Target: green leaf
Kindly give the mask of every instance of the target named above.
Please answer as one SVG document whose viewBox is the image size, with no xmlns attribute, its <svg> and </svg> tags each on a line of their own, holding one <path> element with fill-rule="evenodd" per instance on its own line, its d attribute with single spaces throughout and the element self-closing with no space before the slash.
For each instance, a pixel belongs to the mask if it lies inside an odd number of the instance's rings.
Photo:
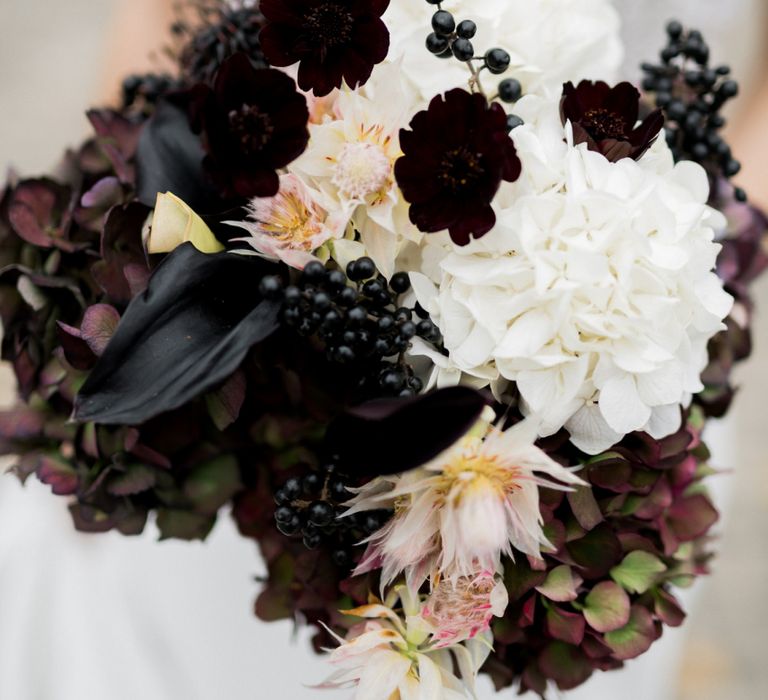
<svg viewBox="0 0 768 700">
<path fill-rule="evenodd" d="M 630 600 L 626 592 L 614 582 L 605 581 L 596 585 L 587 596 L 583 613 L 587 621 L 592 628 L 600 632 L 609 632 L 620 628 L 627 624 L 630 614 Z"/>
<path fill-rule="evenodd" d="M 269 586 L 260 593 L 256 601 L 255 608 L 255 612 L 258 618 L 265 622 L 273 622 L 284 619 L 289 619 L 293 617 L 295 613 L 295 609 L 292 592 L 289 587 Z"/>
<path fill-rule="evenodd" d="M 79 478 L 76 470 L 73 465 L 61 458 L 55 455 L 40 455 L 36 465 L 36 472 L 38 477 L 41 482 L 51 487 L 52 491 L 55 495 L 72 495 L 77 491 L 79 484 Z"/>
<path fill-rule="evenodd" d="M 561 690 L 567 690 L 575 688 L 588 679 L 592 672 L 592 665 L 589 660 L 579 648 L 560 641 L 556 641 L 549 644 L 542 652 L 539 658 L 539 664 L 542 670 L 547 676 L 555 681 Z"/>
<path fill-rule="evenodd" d="M 161 540 L 173 538 L 184 540 L 204 540 L 210 532 L 215 522 L 215 516 L 206 516 L 187 511 L 168 509 L 159 509 L 157 513 L 157 524 L 161 534 Z"/>
<path fill-rule="evenodd" d="M 563 610 L 553 605 L 546 613 L 546 627 L 549 635 L 555 639 L 578 646 L 583 641 L 585 630 L 585 620 L 582 614 Z"/>
<path fill-rule="evenodd" d="M 237 420 L 246 394 L 246 379 L 243 371 L 239 370 L 220 387 L 213 392 L 206 395 L 206 402 L 209 414 L 214 423 L 219 430 L 223 431 Z"/>
<path fill-rule="evenodd" d="M 113 495 L 118 496 L 126 496 L 135 495 L 146 491 L 154 487 L 157 482 L 157 478 L 156 471 L 151 467 L 141 464 L 135 464 L 128 467 L 125 472 L 114 477 L 110 480 L 107 487 L 107 491 Z"/>
<path fill-rule="evenodd" d="M 578 596 L 577 589 L 583 581 L 579 575 L 574 573 L 572 569 L 566 565 L 560 565 L 551 571 L 542 585 L 535 587 L 537 591 L 550 600 L 558 602 L 570 602 L 576 600 Z"/>
<path fill-rule="evenodd" d="M 586 530 L 591 530 L 603 521 L 604 517 L 598 505 L 591 487 L 585 486 L 568 493 L 567 496 L 568 501 L 579 524 Z"/>
<path fill-rule="evenodd" d="M 508 592 L 511 601 L 517 601 L 523 598 L 523 596 L 537 586 L 544 583 L 546 576 L 544 572 L 532 570 L 526 558 L 520 557 L 514 562 L 507 560 L 504 566 L 504 582 Z"/>
<path fill-rule="evenodd" d="M 644 653 L 651 645 L 657 636 L 651 613 L 645 608 L 637 605 L 632 607 L 630 618 L 626 625 L 619 629 L 605 633 L 605 641 L 612 650 L 615 658 L 622 660 L 632 659 Z"/>
<path fill-rule="evenodd" d="M 638 550 L 628 554 L 618 566 L 612 568 L 610 572 L 611 578 L 629 592 L 644 594 L 656 581 L 659 574 L 665 571 L 667 567 L 655 556 L 642 550 Z"/>
<path fill-rule="evenodd" d="M 213 515 L 237 493 L 242 487 L 238 463 L 235 457 L 231 455 L 224 455 L 204 463 L 196 467 L 184 483 L 183 490 L 185 494 L 194 504 L 197 511 Z"/>
<path fill-rule="evenodd" d="M 663 622 L 671 627 L 677 627 L 681 625 L 685 619 L 686 615 L 677 599 L 670 593 L 661 588 L 654 591 L 654 610 L 656 614 Z"/>
<path fill-rule="evenodd" d="M 586 579 L 601 579 L 609 572 L 610 568 L 620 562 L 623 552 L 621 544 L 612 527 L 605 523 L 601 523 L 582 538 L 568 542 L 566 548 L 576 564 L 582 567 L 581 572 Z"/>
</svg>

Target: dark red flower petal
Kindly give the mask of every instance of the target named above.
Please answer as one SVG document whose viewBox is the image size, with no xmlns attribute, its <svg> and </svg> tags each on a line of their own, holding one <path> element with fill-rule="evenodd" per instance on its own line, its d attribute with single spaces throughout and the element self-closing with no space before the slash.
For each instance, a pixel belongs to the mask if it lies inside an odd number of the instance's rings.
<svg viewBox="0 0 768 700">
<path fill-rule="evenodd" d="M 267 21 L 260 35 L 261 47 L 269 63 L 275 66 L 299 65 L 298 84 L 305 91 L 313 91 L 316 96 L 326 95 L 345 81 L 351 88 L 363 84 L 369 79 L 374 66 L 385 59 L 389 48 L 389 33 L 381 18 L 389 4 L 389 0 L 267 0 L 261 3 L 260 8 Z"/>
<path fill-rule="evenodd" d="M 613 162 L 629 157 L 637 160 L 650 148 L 663 127 L 664 120 L 660 109 L 653 113 L 639 126 L 635 128 L 639 116 L 640 92 L 628 82 L 622 82 L 612 88 L 603 82 L 582 81 L 576 88 L 570 81 L 564 85 L 560 109 L 563 123 L 571 121 L 575 144 L 586 143 L 588 149 L 600 153 Z"/>
<path fill-rule="evenodd" d="M 478 239 L 494 227 L 496 219 L 491 203 L 502 181 L 513 182 L 521 174 L 521 164 L 508 132 L 504 110 L 497 104 L 490 105 L 482 95 L 456 89 L 433 99 L 427 109 L 416 114 L 410 124 L 410 130 L 400 130 L 400 145 L 404 155 L 395 163 L 395 176 L 404 197 L 411 205 L 409 213 L 411 221 L 423 232 L 430 233 L 447 230 L 455 244 L 467 245 L 473 237 Z"/>
<path fill-rule="evenodd" d="M 256 69 L 245 54 L 236 54 L 223 63 L 212 90 L 199 87 L 190 93 L 190 115 L 193 122 L 203 131 L 208 154 L 205 164 L 213 179 L 226 196 L 255 197 L 275 196 L 279 188 L 277 169 L 285 167 L 305 150 L 309 137 L 307 126 L 309 115 L 306 98 L 297 91 L 295 82 L 283 72 L 273 69 Z"/>
</svg>

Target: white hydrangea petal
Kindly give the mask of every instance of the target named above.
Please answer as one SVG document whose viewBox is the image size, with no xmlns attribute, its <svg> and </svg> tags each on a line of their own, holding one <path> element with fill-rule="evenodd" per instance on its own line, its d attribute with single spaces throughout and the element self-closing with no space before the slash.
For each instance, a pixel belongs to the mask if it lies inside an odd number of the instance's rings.
<svg viewBox="0 0 768 700">
<path fill-rule="evenodd" d="M 655 407 L 666 404 L 673 404 L 678 401 L 683 392 L 683 384 L 684 372 L 677 362 L 671 362 L 652 372 L 638 375 L 636 380 L 637 388 L 641 400 L 649 406 Z"/>
<path fill-rule="evenodd" d="M 677 403 L 660 406 L 654 406 L 651 417 L 645 429 L 648 434 L 655 439 L 662 439 L 671 435 L 678 431 L 682 424 L 682 413 L 680 405 Z"/>
<path fill-rule="evenodd" d="M 478 26 L 478 36 L 487 37 L 488 46 L 503 46 L 510 54 L 512 62 L 509 74 L 521 80 L 526 93 L 547 93 L 559 95 L 564 81 L 598 77 L 612 81 L 621 62 L 623 52 L 619 34 L 619 16 L 609 0 L 582 0 L 575 5 L 571 0 L 539 0 L 535 2 L 512 3 L 507 0 L 445 0 L 444 7 L 458 16 L 471 16 Z M 425 100 L 454 87 L 466 87 L 468 83 L 466 68 L 457 62 L 448 61 L 438 70 L 425 70 L 423 57 L 424 27 L 429 18 L 428 8 L 413 0 L 392 0 L 384 18 L 391 32 L 391 45 L 388 61 L 401 61 L 402 73 L 415 83 Z"/>
<path fill-rule="evenodd" d="M 646 424 L 650 417 L 651 411 L 650 407 L 644 403 L 639 394 L 635 377 L 628 375 L 624 375 L 610 379 L 601 389 L 599 400 L 600 411 L 608 424 L 612 429 L 622 434 L 628 433 L 641 428 Z"/>
<path fill-rule="evenodd" d="M 717 328 L 722 327 L 720 321 L 733 309 L 734 299 L 722 288 L 722 282 L 713 272 L 695 283 L 694 292 L 706 310 L 711 316 L 708 323 L 699 321 L 699 325 L 705 326 L 700 330 L 707 331 L 711 331 L 714 324 Z"/>
<path fill-rule="evenodd" d="M 496 350 L 496 357 L 528 356 L 536 354 L 552 336 L 554 327 L 554 320 L 546 311 L 534 309 L 520 316 L 513 322 L 508 331 Z"/>
<path fill-rule="evenodd" d="M 593 404 L 587 404 L 580 409 L 564 424 L 571 437 L 571 442 L 579 449 L 588 454 L 598 454 L 608 449 L 620 441 L 624 435 L 610 428 L 599 407 Z"/>
<path fill-rule="evenodd" d="M 461 343 L 457 345 L 453 348 L 452 357 L 459 367 L 463 367 L 470 368 L 485 364 L 489 359 L 494 348 L 495 344 L 493 337 L 482 327 L 478 324 L 474 324 Z"/>
</svg>

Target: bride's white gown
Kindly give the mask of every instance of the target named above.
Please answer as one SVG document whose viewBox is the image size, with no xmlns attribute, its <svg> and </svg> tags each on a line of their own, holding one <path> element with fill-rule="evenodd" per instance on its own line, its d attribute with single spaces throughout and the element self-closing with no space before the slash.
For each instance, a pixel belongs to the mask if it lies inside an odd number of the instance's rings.
<svg viewBox="0 0 768 700">
<path fill-rule="evenodd" d="M 320 693 L 303 687 L 321 681 L 327 670 L 322 661 L 310 652 L 305 629 L 293 643 L 291 623 L 265 624 L 257 620 L 251 611 L 259 586 L 253 579 L 264 570 L 254 544 L 239 537 L 229 517 L 224 514 L 206 545 L 157 541 L 152 528 L 140 538 L 129 539 L 116 535 L 81 536 L 73 531 L 63 500 L 46 493 L 46 488 L 35 482 L 22 489 L 11 476 L 0 481 L 0 698 L 10 700 L 250 700 L 278 698 L 316 700 Z M 720 58 L 739 64 L 749 53 L 746 41 L 730 42 L 731 37 L 750 30 L 750 6 L 756 9 L 761 0 L 617 0 L 629 23 L 627 37 L 643 37 L 647 47 L 629 47 L 631 57 L 651 57 L 663 39 L 662 23 L 672 15 L 706 30 Z M 568 694 L 569 700 L 671 700 L 675 694 L 676 672 L 683 631 L 670 629 L 647 656 L 629 663 L 623 672 L 597 675 L 581 689 Z M 710 436 L 717 452 L 727 455 L 727 446 L 736 440 L 728 423 L 715 427 Z M 482 682 L 481 698 L 495 698 L 489 683 Z M 327 698 L 343 698 L 351 694 L 324 691 Z M 738 47 L 738 56 L 725 51 L 724 44 Z M 695 590 L 685 601 L 695 610 Z M 737 5 L 743 20 L 735 20 Z M 726 479 L 714 485 L 728 488 Z"/>
</svg>

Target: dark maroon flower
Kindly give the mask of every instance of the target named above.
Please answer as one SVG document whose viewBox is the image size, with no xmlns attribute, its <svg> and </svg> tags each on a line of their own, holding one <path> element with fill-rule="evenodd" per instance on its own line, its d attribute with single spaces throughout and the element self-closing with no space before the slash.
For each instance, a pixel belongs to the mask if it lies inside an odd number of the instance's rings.
<svg viewBox="0 0 768 700">
<path fill-rule="evenodd" d="M 276 195 L 279 188 L 278 169 L 287 165 L 301 154 L 306 147 L 309 137 L 307 126 L 309 115 L 305 97 L 299 93 L 293 80 L 282 72 L 272 69 L 256 69 L 245 54 L 239 53 L 224 62 L 216 78 L 214 89 L 201 85 L 195 87 L 192 107 L 194 120 L 203 130 L 208 154 L 206 166 L 224 194 L 245 197 L 263 197 Z"/>
<path fill-rule="evenodd" d="M 472 237 L 479 238 L 494 226 L 496 219 L 491 203 L 502 181 L 514 182 L 521 174 L 521 164 L 508 131 L 506 114 L 500 105 L 488 103 L 485 97 L 457 88 L 441 96 L 434 97 L 427 110 L 419 112 L 411 121 L 410 130 L 400 130 L 400 143 L 404 154 L 395 164 L 395 175 L 404 197 L 410 204 L 410 219 L 421 231 L 429 233 L 448 229 L 452 240 L 459 245 L 467 245 Z"/>
<path fill-rule="evenodd" d="M 652 112 L 640 125 L 635 128 L 639 116 L 640 92 L 628 82 L 622 82 L 612 88 L 604 82 L 581 81 L 576 88 L 570 81 L 564 85 L 561 107 L 561 116 L 564 124 L 568 121 L 572 122 L 575 144 L 586 143 L 589 149 L 600 153 L 614 163 L 628 157 L 637 160 L 650 148 L 664 125 L 664 118 L 661 109 Z"/>
<path fill-rule="evenodd" d="M 385 59 L 389 48 L 389 33 L 381 18 L 389 4 L 389 0 L 262 0 L 259 7 L 268 22 L 260 34 L 261 48 L 268 62 L 275 66 L 287 66 L 299 62 L 298 84 L 305 91 L 313 90 L 316 96 L 322 96 L 341 86 L 343 80 L 351 87 L 365 83 L 369 78 L 374 66 Z"/>
</svg>

